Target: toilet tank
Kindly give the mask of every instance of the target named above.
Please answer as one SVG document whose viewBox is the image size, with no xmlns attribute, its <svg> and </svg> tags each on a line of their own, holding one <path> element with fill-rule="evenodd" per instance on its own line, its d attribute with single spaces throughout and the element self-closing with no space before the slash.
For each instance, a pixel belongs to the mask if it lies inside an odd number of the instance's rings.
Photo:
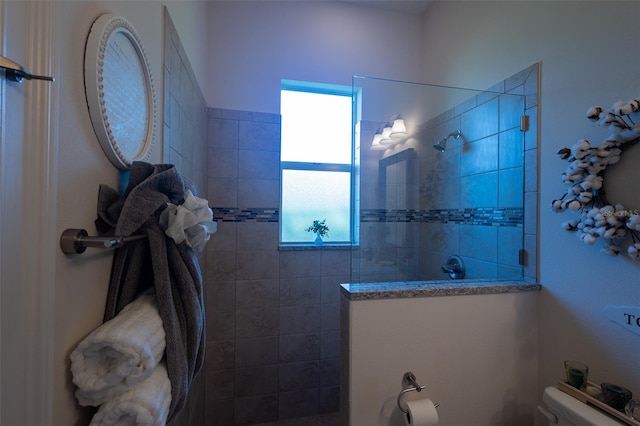
<svg viewBox="0 0 640 426">
<path fill-rule="evenodd" d="M 547 387 L 543 393 L 543 401 L 548 411 L 557 418 L 557 423 L 553 423 L 553 416 L 550 420 L 549 425 L 566 426 L 620 426 L 624 424 L 594 407 L 584 403 L 565 393 L 554 387 Z"/>
</svg>

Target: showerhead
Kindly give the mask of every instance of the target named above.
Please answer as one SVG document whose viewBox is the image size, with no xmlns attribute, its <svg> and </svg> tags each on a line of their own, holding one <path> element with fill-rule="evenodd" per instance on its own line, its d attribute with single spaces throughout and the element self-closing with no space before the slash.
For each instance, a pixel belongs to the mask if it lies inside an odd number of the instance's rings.
<svg viewBox="0 0 640 426">
<path fill-rule="evenodd" d="M 447 138 L 444 138 L 438 142 L 432 146 L 437 150 L 441 152 L 443 152 L 446 150 L 446 146 Z"/>
<path fill-rule="evenodd" d="M 446 148 L 446 144 L 448 140 L 450 137 L 454 137 L 455 139 L 459 139 L 461 136 L 461 132 L 460 130 L 456 130 L 450 133 L 444 138 L 437 143 L 432 146 L 437 150 L 441 152 L 445 152 Z"/>
</svg>

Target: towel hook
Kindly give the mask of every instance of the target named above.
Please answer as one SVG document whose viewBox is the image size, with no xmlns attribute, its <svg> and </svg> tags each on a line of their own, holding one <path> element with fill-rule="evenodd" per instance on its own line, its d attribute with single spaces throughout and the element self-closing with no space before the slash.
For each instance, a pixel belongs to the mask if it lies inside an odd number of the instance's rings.
<svg viewBox="0 0 640 426">
<path fill-rule="evenodd" d="M 32 74 L 27 71 L 19 64 L 5 57 L 0 55 L 0 68 L 6 69 L 5 76 L 10 80 L 18 83 L 22 83 L 24 79 L 31 80 L 33 79 L 38 80 L 55 81 L 54 77 L 37 75 Z"/>
<path fill-rule="evenodd" d="M 399 409 L 404 413 L 408 413 L 408 409 L 403 408 L 401 404 L 401 400 L 404 395 L 409 392 L 415 391 L 420 392 L 427 387 L 426 386 L 418 384 L 415 375 L 410 371 L 403 374 L 403 383 L 410 386 L 410 387 L 403 389 L 399 394 L 397 398 L 397 404 Z M 439 403 L 434 403 L 434 407 L 439 407 Z"/>
</svg>

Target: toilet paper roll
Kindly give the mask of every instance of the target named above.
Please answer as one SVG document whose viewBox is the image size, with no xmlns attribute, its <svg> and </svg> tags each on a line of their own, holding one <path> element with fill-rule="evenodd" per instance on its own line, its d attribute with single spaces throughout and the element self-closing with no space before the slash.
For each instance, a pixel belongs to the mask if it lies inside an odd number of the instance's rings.
<svg viewBox="0 0 640 426">
<path fill-rule="evenodd" d="M 412 401 L 406 402 L 406 404 L 408 411 L 405 416 L 405 422 L 407 426 L 427 426 L 438 425 L 438 414 L 433 402 L 429 399 L 420 399 Z"/>
</svg>

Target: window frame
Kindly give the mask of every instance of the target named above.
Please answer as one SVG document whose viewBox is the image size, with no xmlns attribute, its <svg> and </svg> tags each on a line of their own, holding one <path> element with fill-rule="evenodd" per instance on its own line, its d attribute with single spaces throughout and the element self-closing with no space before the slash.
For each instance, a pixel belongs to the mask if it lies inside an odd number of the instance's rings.
<svg viewBox="0 0 640 426">
<path fill-rule="evenodd" d="M 346 164 L 296 161 L 282 161 L 282 151 L 280 151 L 280 164 L 279 177 L 280 195 L 278 217 L 279 228 L 278 235 L 279 247 L 338 247 L 345 246 L 349 247 L 357 244 L 359 232 L 359 223 L 357 219 L 359 214 L 359 195 L 357 195 L 359 186 L 359 141 L 356 137 L 354 123 L 358 123 L 359 109 L 359 92 L 350 86 L 281 79 L 281 91 L 293 91 L 350 97 L 352 106 L 351 127 L 351 162 Z M 307 242 L 282 242 L 283 208 L 283 172 L 286 170 L 345 172 L 349 173 L 350 179 L 350 200 L 349 213 L 350 231 L 349 240 L 332 242 L 327 240 L 320 246 L 315 245 L 311 239 Z"/>
</svg>

